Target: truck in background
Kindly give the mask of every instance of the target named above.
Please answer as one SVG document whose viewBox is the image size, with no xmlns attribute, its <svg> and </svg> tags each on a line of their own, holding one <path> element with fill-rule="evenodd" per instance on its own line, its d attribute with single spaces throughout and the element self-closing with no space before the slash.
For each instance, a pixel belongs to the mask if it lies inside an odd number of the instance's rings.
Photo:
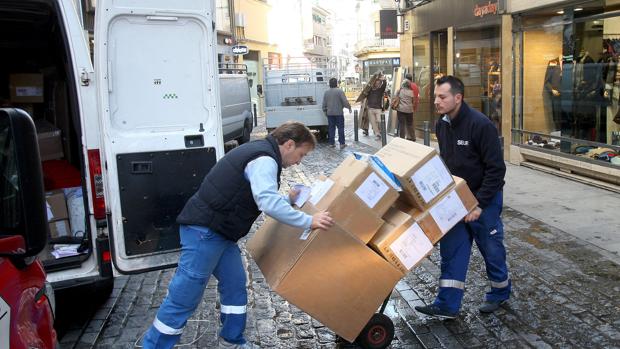
<svg viewBox="0 0 620 349">
<path fill-rule="evenodd" d="M 220 103 L 224 142 L 235 140 L 240 144 L 248 142 L 253 128 L 253 121 L 252 106 L 250 94 L 250 89 L 246 65 L 233 63 L 220 63 L 218 67 L 219 71 Z"/>
<path fill-rule="evenodd" d="M 320 138 L 327 138 L 327 118 L 322 109 L 323 94 L 329 87 L 328 82 L 331 77 L 335 77 L 334 60 L 322 57 L 312 58 L 298 57 L 300 58 L 287 58 L 285 63 L 277 64 L 266 60 L 263 65 L 264 75 L 264 83 L 263 90 L 265 101 L 265 122 L 267 130 L 270 131 L 287 121 L 292 120 L 301 122 L 311 129 L 320 132 Z"/>
</svg>

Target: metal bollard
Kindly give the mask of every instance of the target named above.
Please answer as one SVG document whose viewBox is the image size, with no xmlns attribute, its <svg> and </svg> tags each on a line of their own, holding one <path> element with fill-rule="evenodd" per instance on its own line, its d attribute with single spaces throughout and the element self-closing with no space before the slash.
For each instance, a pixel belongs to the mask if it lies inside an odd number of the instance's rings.
<svg viewBox="0 0 620 349">
<path fill-rule="evenodd" d="M 387 138 L 385 120 L 385 114 L 383 113 L 381 113 L 380 123 L 380 127 L 381 137 L 382 146 L 385 146 L 387 143 Z"/>
<path fill-rule="evenodd" d="M 359 134 L 358 136 L 359 129 L 358 110 L 354 110 L 354 138 L 355 142 L 358 142 L 359 140 Z"/>
<path fill-rule="evenodd" d="M 257 106 L 255 102 L 253 105 L 254 126 L 257 126 Z"/>
<path fill-rule="evenodd" d="M 424 140 L 424 145 L 429 146 L 430 146 L 430 122 L 428 121 L 424 121 L 423 126 L 424 136 L 423 134 Z"/>
</svg>

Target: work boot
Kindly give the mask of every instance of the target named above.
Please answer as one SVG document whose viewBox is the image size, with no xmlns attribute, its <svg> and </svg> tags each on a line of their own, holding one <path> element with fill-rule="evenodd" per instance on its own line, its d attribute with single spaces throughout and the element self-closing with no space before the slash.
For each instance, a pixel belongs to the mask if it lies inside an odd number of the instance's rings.
<svg viewBox="0 0 620 349">
<path fill-rule="evenodd" d="M 243 344 L 236 344 L 228 342 L 221 338 L 219 338 L 219 340 L 218 345 L 219 349 L 260 349 L 260 347 L 250 342 L 247 342 Z"/>
<path fill-rule="evenodd" d="M 430 304 L 432 305 L 422 306 L 415 306 L 415 310 L 426 315 L 432 316 L 435 317 L 442 319 L 455 319 L 458 315 L 458 313 L 453 313 L 440 309 L 439 306 L 438 306 L 434 304 Z"/>
<path fill-rule="evenodd" d="M 483 304 L 479 307 L 479 311 L 482 313 L 492 313 L 499 309 L 502 304 L 506 302 L 506 300 L 497 301 L 493 301 L 485 300 Z"/>
</svg>

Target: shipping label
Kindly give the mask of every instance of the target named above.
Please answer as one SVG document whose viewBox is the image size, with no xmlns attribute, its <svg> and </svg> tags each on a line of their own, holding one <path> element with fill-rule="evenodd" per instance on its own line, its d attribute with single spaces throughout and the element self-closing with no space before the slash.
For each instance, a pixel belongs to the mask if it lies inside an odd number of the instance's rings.
<svg viewBox="0 0 620 349">
<path fill-rule="evenodd" d="M 410 269 L 423 258 L 432 250 L 433 245 L 417 223 L 415 223 L 410 227 L 390 245 L 390 248 L 399 259 L 406 269 Z"/>
<path fill-rule="evenodd" d="M 457 193 L 453 190 L 435 205 L 430 210 L 430 214 L 441 230 L 442 234 L 446 233 L 453 227 L 463 218 L 467 215 L 468 212 L 459 197 Z"/>
<path fill-rule="evenodd" d="M 374 172 L 372 172 L 362 184 L 358 188 L 355 192 L 356 194 L 368 207 L 373 208 L 387 192 L 389 188 L 387 184 Z"/>
<path fill-rule="evenodd" d="M 452 177 L 443 163 L 438 156 L 435 156 L 412 175 L 411 180 L 422 197 L 425 203 L 429 203 L 440 193 L 452 183 L 453 181 Z"/>
</svg>

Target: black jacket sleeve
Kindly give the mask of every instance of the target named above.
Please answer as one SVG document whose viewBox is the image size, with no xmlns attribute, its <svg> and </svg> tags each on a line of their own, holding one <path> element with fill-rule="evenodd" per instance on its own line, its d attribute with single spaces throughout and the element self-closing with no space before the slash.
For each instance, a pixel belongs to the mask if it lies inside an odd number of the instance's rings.
<svg viewBox="0 0 620 349">
<path fill-rule="evenodd" d="M 479 207 L 484 209 L 503 186 L 506 169 L 497 130 L 492 123 L 486 123 L 480 128 L 479 142 L 480 160 L 484 169 L 483 174 L 483 179 L 480 188 L 475 195 L 479 203 Z"/>
</svg>

